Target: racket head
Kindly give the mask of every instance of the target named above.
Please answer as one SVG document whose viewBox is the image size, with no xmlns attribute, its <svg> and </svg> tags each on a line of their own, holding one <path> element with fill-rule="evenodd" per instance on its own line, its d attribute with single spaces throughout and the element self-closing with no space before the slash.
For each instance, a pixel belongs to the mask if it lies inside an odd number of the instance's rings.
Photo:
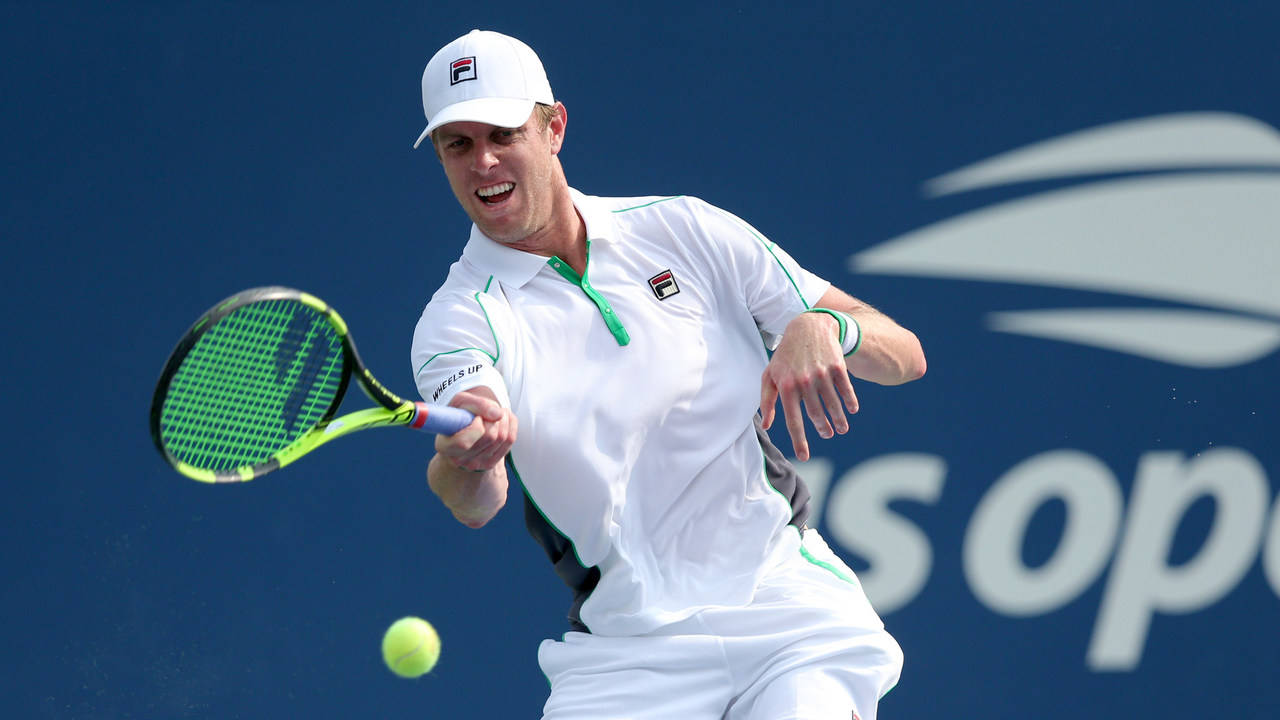
<svg viewBox="0 0 1280 720">
<path fill-rule="evenodd" d="M 280 467 L 279 455 L 309 432 L 333 418 L 359 362 L 343 320 L 319 298 L 287 287 L 272 286 L 245 290 L 218 303 L 193 324 L 174 349 L 162 371 L 152 399 L 150 425 L 153 441 L 166 460 L 183 475 L 203 482 L 236 482 L 249 480 Z"/>
</svg>

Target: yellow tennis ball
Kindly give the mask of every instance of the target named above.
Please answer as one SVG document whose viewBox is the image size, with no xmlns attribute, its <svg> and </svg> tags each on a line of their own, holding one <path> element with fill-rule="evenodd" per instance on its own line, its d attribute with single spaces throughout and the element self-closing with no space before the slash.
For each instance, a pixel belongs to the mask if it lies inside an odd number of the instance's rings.
<svg viewBox="0 0 1280 720">
<path fill-rule="evenodd" d="M 432 670 L 438 659 L 440 651 L 440 642 L 438 634 L 431 624 L 417 617 L 405 617 L 392 624 L 385 633 L 382 644 L 382 650 L 384 661 L 390 670 L 401 677 L 416 678 Z"/>
</svg>

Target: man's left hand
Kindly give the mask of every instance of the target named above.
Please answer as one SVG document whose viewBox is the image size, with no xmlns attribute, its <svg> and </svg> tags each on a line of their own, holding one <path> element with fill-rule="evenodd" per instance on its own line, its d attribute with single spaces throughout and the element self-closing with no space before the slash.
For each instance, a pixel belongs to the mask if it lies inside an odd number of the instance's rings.
<svg viewBox="0 0 1280 720">
<path fill-rule="evenodd" d="M 777 401 L 781 399 L 785 419 L 797 460 L 809 460 L 809 450 L 804 425 L 804 415 L 808 417 L 822 438 L 830 438 L 835 433 L 844 434 L 850 429 L 846 415 L 856 413 L 859 405 L 839 343 L 837 320 L 824 313 L 805 312 L 798 315 L 788 325 L 762 376 L 761 401 L 762 425 L 767 430 L 773 422 Z"/>
</svg>

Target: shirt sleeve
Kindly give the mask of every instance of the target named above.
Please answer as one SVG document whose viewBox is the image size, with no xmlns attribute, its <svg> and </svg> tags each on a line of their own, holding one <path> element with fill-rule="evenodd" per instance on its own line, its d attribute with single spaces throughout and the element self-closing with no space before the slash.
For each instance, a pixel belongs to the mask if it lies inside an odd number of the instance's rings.
<svg viewBox="0 0 1280 720">
<path fill-rule="evenodd" d="M 505 381 L 496 367 L 502 349 L 490 317 L 492 307 L 486 307 L 487 296 L 482 293 L 442 292 L 433 297 L 424 310 L 415 328 L 412 345 L 411 358 L 416 385 L 423 400 L 433 404 L 447 404 L 459 392 L 480 386 L 490 388 L 504 408 L 511 406 Z"/>
<path fill-rule="evenodd" d="M 723 268 L 725 275 L 724 280 L 745 302 L 766 340 L 772 336 L 780 336 L 791 319 L 814 306 L 830 286 L 830 282 L 802 267 L 784 250 L 742 219 L 733 214 L 695 199 L 691 210 L 709 245 L 721 257 L 711 260 L 713 266 Z"/>
</svg>

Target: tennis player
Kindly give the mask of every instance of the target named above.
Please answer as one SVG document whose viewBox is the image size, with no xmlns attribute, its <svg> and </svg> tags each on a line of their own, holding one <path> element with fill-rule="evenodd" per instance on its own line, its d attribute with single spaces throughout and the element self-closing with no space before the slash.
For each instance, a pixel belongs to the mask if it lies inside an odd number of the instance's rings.
<svg viewBox="0 0 1280 720">
<path fill-rule="evenodd" d="M 738 217 L 693 197 L 594 197 L 570 188 L 558 156 L 566 137 L 567 109 L 554 98 L 540 59 L 521 41 L 493 32 L 474 31 L 444 46 L 426 65 L 422 83 L 427 126 L 417 143 L 430 142 L 454 194 L 473 224 L 469 240 L 424 311 L 412 344 L 413 371 L 424 399 L 469 409 L 478 419 L 456 436 L 439 436 L 427 472 L 430 487 L 463 524 L 480 528 L 504 506 L 512 480 L 523 486 L 527 524 L 574 595 L 568 634 L 541 643 L 538 662 L 552 685 L 543 716 L 551 720 L 628 718 L 697 720 L 874 719 L 880 698 L 898 682 L 903 657 L 850 570 L 805 523 L 806 492 L 765 434 L 780 401 L 797 459 L 809 458 L 805 417 L 823 439 L 847 432 L 858 403 L 850 376 L 889 386 L 916 379 L 926 371 L 924 355 L 915 334 L 798 265 L 786 252 Z"/>
</svg>

